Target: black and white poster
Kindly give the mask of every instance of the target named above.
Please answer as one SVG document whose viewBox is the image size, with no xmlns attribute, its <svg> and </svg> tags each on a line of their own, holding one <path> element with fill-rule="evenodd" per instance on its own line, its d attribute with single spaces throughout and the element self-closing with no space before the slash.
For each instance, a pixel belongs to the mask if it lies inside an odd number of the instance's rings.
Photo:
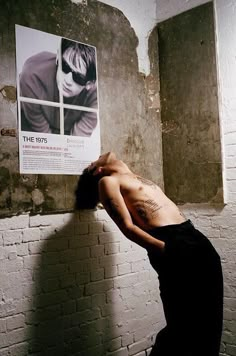
<svg viewBox="0 0 236 356">
<path fill-rule="evenodd" d="M 81 174 L 84 168 L 92 161 L 96 160 L 100 153 L 100 131 L 98 98 L 96 48 L 87 44 L 21 26 L 16 25 L 16 52 L 17 74 L 18 117 L 20 173 L 49 174 Z"/>
</svg>

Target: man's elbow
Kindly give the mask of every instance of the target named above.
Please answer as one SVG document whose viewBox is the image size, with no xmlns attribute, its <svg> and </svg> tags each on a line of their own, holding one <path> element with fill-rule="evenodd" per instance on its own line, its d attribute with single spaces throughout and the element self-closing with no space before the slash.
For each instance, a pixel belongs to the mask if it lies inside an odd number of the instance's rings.
<svg viewBox="0 0 236 356">
<path fill-rule="evenodd" d="M 121 227 L 121 230 L 124 235 L 129 238 L 132 236 L 134 228 L 134 224 L 131 222 L 124 222 Z"/>
</svg>

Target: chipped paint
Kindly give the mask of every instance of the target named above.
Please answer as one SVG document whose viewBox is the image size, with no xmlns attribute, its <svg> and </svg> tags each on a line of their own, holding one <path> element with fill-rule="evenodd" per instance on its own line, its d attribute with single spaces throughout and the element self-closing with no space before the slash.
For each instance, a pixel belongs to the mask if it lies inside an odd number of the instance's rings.
<svg viewBox="0 0 236 356">
<path fill-rule="evenodd" d="M 86 5 L 87 7 L 88 3 L 87 0 L 71 0 L 71 2 L 78 5 L 79 4 Z"/>
<path fill-rule="evenodd" d="M 16 129 L 10 128 L 12 129 L 7 128 L 3 128 L 2 130 L 1 128 L 1 135 L 4 136 L 16 137 Z"/>
<path fill-rule="evenodd" d="M 16 87 L 8 85 L 4 86 L 4 87 L 0 89 L 0 93 L 2 94 L 3 98 L 7 100 L 7 101 L 14 102 L 12 103 L 16 102 Z"/>
<path fill-rule="evenodd" d="M 38 206 L 43 204 L 45 200 L 43 192 L 41 191 L 37 188 L 33 190 L 31 194 L 33 203 L 34 203 L 34 205 Z"/>
</svg>

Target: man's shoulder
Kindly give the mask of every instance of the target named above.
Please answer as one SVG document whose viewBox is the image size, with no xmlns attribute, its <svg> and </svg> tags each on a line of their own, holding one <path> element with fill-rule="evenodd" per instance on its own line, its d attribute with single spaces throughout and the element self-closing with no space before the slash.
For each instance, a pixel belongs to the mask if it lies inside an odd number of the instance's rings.
<svg viewBox="0 0 236 356">
<path fill-rule="evenodd" d="M 29 76 L 35 74 L 43 74 L 47 75 L 56 68 L 56 55 L 50 52 L 40 52 L 28 58 L 25 62 L 22 70 L 22 74 L 20 75 L 25 75 Z"/>
<path fill-rule="evenodd" d="M 105 191 L 108 190 L 114 189 L 120 186 L 119 180 L 116 175 L 109 175 L 102 177 L 99 181 L 99 188 Z"/>
<path fill-rule="evenodd" d="M 100 178 L 99 183 L 102 185 L 110 184 L 114 184 L 118 182 L 118 180 L 116 176 L 117 175 L 110 175 L 106 176 L 102 176 L 104 177 Z"/>
<path fill-rule="evenodd" d="M 43 51 L 38 53 L 34 55 L 33 55 L 27 59 L 25 63 L 28 64 L 41 63 L 43 60 L 43 62 L 47 61 L 56 60 L 56 54 L 54 53 L 49 52 L 45 51 Z"/>
</svg>

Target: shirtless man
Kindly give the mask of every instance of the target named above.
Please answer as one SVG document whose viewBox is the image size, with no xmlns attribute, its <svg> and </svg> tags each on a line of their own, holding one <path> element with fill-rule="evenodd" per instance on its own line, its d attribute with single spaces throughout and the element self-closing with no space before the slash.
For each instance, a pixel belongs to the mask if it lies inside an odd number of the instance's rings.
<svg viewBox="0 0 236 356">
<path fill-rule="evenodd" d="M 98 199 L 124 235 L 147 250 L 151 265 L 158 273 L 160 285 L 160 292 L 167 325 L 158 334 L 150 356 L 219 356 L 219 351 L 222 327 L 223 284 L 220 258 L 210 242 L 202 233 L 195 229 L 190 220 L 186 220 L 178 208 L 162 191 L 157 185 L 148 180 L 137 175 L 131 171 L 125 163 L 117 159 L 114 153 L 109 152 L 101 156 L 87 168 L 86 174 L 93 177 L 98 188 Z"/>
</svg>

